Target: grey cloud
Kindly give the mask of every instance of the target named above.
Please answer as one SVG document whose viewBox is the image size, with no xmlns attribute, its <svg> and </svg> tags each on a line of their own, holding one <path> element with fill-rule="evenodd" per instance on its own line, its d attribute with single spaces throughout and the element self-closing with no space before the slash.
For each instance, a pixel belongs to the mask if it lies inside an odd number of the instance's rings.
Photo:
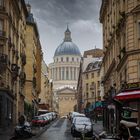
<svg viewBox="0 0 140 140">
<path fill-rule="evenodd" d="M 64 32 L 66 28 L 66 24 L 69 23 L 70 27 L 70 29 L 72 32 L 72 37 L 73 41 L 77 44 L 82 52 L 87 49 L 91 49 L 93 45 L 102 48 L 101 24 L 100 26 L 99 21 L 99 11 L 101 3 L 101 0 L 27 0 L 25 1 L 30 3 L 32 7 L 32 11 L 37 21 L 40 33 L 42 45 L 44 53 L 44 58 L 46 59 L 47 63 L 52 61 L 54 51 L 59 44 L 63 40 L 64 36 Z"/>
</svg>

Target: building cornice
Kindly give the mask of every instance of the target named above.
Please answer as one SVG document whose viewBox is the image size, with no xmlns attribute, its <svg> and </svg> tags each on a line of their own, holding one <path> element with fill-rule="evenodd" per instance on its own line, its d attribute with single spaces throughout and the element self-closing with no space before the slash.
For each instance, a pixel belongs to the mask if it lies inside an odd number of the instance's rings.
<svg viewBox="0 0 140 140">
<path fill-rule="evenodd" d="M 140 53 L 140 49 L 136 49 L 138 50 L 127 51 L 120 61 L 118 65 L 117 66 L 116 70 L 117 70 L 118 73 L 122 67 L 127 59 L 129 55 L 135 55 Z"/>
<path fill-rule="evenodd" d="M 108 0 L 102 0 L 102 4 L 100 10 L 100 19 L 99 17 L 101 24 L 103 21 L 103 20 L 105 12 L 108 2 Z"/>
</svg>

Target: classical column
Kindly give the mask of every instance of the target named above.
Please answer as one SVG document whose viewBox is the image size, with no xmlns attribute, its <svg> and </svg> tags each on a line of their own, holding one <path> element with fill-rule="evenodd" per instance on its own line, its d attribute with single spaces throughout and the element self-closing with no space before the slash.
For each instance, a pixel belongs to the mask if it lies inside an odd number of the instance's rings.
<svg viewBox="0 0 140 140">
<path fill-rule="evenodd" d="M 64 67 L 64 80 L 66 80 L 66 67 Z"/>
<path fill-rule="evenodd" d="M 76 72 L 76 78 L 75 78 L 77 81 L 78 77 L 78 72 L 77 67 L 75 68 Z"/>
</svg>

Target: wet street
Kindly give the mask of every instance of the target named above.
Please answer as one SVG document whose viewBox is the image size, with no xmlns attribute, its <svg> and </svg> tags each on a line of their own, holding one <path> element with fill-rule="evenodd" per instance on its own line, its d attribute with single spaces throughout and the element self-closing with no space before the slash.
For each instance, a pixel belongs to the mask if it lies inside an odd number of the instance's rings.
<svg viewBox="0 0 140 140">
<path fill-rule="evenodd" d="M 75 140 L 72 136 L 70 130 L 70 124 L 69 120 L 65 119 L 60 119 L 58 120 L 49 127 L 43 134 L 38 137 L 33 139 L 34 140 Z"/>
</svg>

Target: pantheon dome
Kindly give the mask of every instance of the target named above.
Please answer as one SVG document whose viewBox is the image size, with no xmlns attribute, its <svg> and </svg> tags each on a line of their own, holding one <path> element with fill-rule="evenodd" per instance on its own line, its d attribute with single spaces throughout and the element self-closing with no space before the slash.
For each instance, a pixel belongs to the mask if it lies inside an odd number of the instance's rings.
<svg viewBox="0 0 140 140">
<path fill-rule="evenodd" d="M 73 43 L 71 37 L 71 33 L 69 29 L 67 27 L 67 30 L 65 32 L 65 37 L 63 43 L 60 44 L 57 48 L 55 52 L 54 57 L 60 56 L 63 55 L 74 55 L 81 56 L 80 50 L 79 49 L 76 45 L 76 44 Z"/>
</svg>

